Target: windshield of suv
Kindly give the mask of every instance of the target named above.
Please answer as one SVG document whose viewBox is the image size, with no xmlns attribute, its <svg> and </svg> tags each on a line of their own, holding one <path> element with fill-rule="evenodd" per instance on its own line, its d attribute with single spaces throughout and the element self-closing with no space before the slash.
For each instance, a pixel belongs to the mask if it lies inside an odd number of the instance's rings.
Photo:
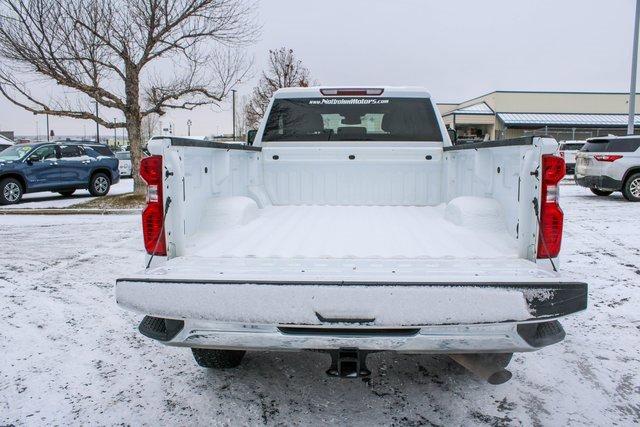
<svg viewBox="0 0 640 427">
<path fill-rule="evenodd" d="M 0 160 L 20 160 L 25 156 L 32 150 L 33 146 L 28 144 L 18 144 L 7 148 L 0 152 Z"/>
<path fill-rule="evenodd" d="M 286 141 L 429 141 L 442 142 L 443 139 L 434 110 L 430 99 L 408 98 L 381 98 L 357 97 L 355 98 L 319 98 L 279 99 L 275 100 L 268 118 L 263 138 L 263 142 Z"/>
</svg>

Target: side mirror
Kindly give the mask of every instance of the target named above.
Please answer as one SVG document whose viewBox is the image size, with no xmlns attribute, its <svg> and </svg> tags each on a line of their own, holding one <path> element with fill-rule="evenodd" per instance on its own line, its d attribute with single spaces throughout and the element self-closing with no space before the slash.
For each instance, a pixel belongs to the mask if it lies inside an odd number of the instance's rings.
<svg viewBox="0 0 640 427">
<path fill-rule="evenodd" d="M 251 146 L 252 146 L 254 141 L 257 134 L 257 130 L 249 130 L 247 133 L 247 144 Z"/>
<path fill-rule="evenodd" d="M 41 160 L 39 156 L 36 154 L 31 154 L 27 159 L 27 163 L 31 164 L 37 162 L 38 162 Z"/>
<path fill-rule="evenodd" d="M 457 137 L 457 132 L 455 129 L 447 128 L 447 131 L 451 141 L 454 146 L 457 142 L 458 136 Z"/>
</svg>

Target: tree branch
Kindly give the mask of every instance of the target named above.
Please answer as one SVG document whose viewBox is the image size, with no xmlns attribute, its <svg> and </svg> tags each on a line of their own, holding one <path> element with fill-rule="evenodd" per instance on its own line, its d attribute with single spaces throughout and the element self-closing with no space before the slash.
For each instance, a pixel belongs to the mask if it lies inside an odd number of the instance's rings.
<svg viewBox="0 0 640 427">
<path fill-rule="evenodd" d="M 121 128 L 126 127 L 126 122 L 112 122 L 105 120 L 91 112 L 66 109 L 59 109 L 48 105 L 43 102 L 38 100 L 31 95 L 26 88 L 21 87 L 17 83 L 7 80 L 5 76 L 0 75 L 0 93 L 8 100 L 15 105 L 34 114 L 41 115 L 47 115 L 67 117 L 78 119 L 92 120 L 107 128 Z M 28 101 L 31 105 L 21 101 L 10 92 L 6 87 L 10 88 Z"/>
</svg>

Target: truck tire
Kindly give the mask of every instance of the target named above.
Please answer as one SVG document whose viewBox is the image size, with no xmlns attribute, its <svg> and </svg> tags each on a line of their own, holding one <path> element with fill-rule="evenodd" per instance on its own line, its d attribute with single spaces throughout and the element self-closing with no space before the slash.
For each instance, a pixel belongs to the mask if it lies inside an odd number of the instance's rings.
<svg viewBox="0 0 640 427">
<path fill-rule="evenodd" d="M 58 193 L 61 195 L 65 197 L 69 197 L 75 193 L 75 190 L 70 190 L 66 191 L 59 191 Z"/>
<path fill-rule="evenodd" d="M 93 175 L 90 180 L 89 187 L 89 191 L 92 196 L 100 197 L 108 194 L 110 187 L 111 183 L 109 179 L 106 174 L 100 172 Z"/>
<path fill-rule="evenodd" d="M 625 182 L 622 191 L 624 197 L 629 201 L 636 202 L 640 202 L 640 173 L 635 173 L 628 178 Z"/>
<path fill-rule="evenodd" d="M 205 368 L 224 369 L 235 368 L 239 366 L 246 352 L 241 350 L 220 350 L 210 349 L 192 348 L 193 355 L 198 365 Z"/>
<path fill-rule="evenodd" d="M 596 195 L 599 196 L 608 196 L 612 194 L 614 192 L 612 191 L 602 190 L 595 188 L 590 188 L 591 192 Z"/>
<path fill-rule="evenodd" d="M 20 182 L 14 178 L 7 178 L 0 180 L 0 205 L 6 205 L 15 204 L 19 203 L 22 198 L 24 191 Z"/>
</svg>

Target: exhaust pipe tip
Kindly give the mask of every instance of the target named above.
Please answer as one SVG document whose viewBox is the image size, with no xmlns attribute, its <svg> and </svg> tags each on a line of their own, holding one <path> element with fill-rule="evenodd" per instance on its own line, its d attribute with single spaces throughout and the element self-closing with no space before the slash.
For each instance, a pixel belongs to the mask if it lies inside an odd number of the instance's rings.
<svg viewBox="0 0 640 427">
<path fill-rule="evenodd" d="M 505 383 L 512 378 L 512 374 L 509 370 L 505 369 L 511 358 L 512 354 L 492 354 L 450 354 L 449 357 L 462 366 L 484 380 L 493 385 L 497 385 Z"/>
</svg>

